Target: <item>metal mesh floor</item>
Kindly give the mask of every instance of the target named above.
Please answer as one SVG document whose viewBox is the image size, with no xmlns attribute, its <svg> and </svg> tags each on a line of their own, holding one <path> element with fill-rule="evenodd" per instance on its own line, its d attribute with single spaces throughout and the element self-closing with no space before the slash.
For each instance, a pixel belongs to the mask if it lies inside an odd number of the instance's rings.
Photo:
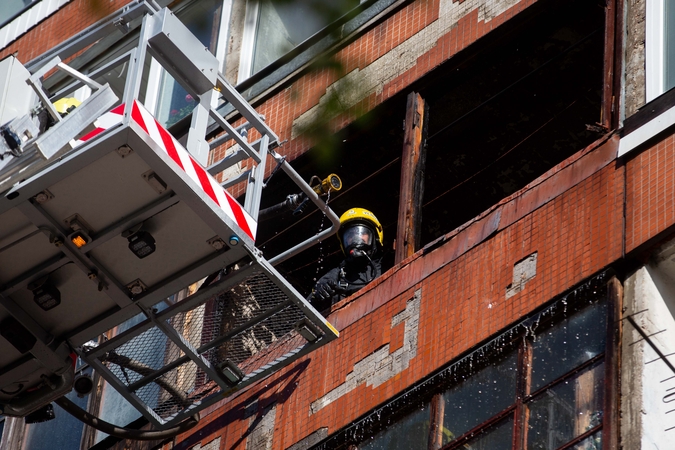
<svg viewBox="0 0 675 450">
<path fill-rule="evenodd" d="M 85 353 L 84 358 L 131 403 L 144 413 L 156 426 L 165 427 L 173 425 L 212 403 L 280 369 L 294 360 L 336 337 L 334 330 L 289 286 L 281 279 L 258 267 L 230 282 L 223 280 L 214 288 L 209 287 L 214 293 L 207 296 L 194 295 L 172 304 L 160 303 L 146 313 L 146 317 L 123 331 L 116 329 L 110 331 L 117 336 Z M 309 340 L 298 331 L 300 326 L 307 323 L 317 338 Z"/>
</svg>

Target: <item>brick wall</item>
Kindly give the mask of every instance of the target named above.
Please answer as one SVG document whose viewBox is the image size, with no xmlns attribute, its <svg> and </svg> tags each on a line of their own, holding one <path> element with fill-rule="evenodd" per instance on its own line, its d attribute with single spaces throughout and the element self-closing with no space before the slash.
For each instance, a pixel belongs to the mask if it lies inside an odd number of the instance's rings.
<svg viewBox="0 0 675 450">
<path fill-rule="evenodd" d="M 17 57 L 22 63 L 26 63 L 36 57 L 91 25 L 130 2 L 132 0 L 73 0 L 55 13 L 27 32 L 7 47 L 0 51 L 0 59 L 17 52 Z"/>
<path fill-rule="evenodd" d="M 657 235 L 675 223 L 675 134 L 670 134 L 642 151 L 630 159 L 626 163 L 626 253 L 630 252 Z"/>
<path fill-rule="evenodd" d="M 334 306 L 329 319 L 341 332 L 340 338 L 300 360 L 290 367 L 233 398 L 212 407 L 197 431 L 181 438 L 176 448 L 183 449 L 220 437 L 223 449 L 244 449 L 251 438 L 261 439 L 260 425 L 265 427 L 265 448 L 284 449 L 318 433 L 324 436 L 334 432 L 509 325 L 549 300 L 621 258 L 624 168 L 615 164 L 618 139 L 614 137 L 581 152 L 438 243 L 417 253 L 389 271 L 357 295 Z M 518 292 L 507 294 L 514 281 L 514 267 L 525 260 L 529 261 L 527 273 Z M 246 406 L 254 402 L 256 406 L 254 413 Z M 536 253 L 536 259 L 527 257 Z"/>
</svg>

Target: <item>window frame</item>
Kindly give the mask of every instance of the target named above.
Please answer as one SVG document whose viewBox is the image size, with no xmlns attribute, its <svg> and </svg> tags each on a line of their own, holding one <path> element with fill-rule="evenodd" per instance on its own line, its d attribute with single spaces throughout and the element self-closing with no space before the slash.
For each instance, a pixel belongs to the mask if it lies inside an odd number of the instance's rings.
<svg viewBox="0 0 675 450">
<path fill-rule="evenodd" d="M 664 59 L 665 41 L 665 0 L 646 0 L 645 52 L 646 79 L 645 82 L 646 103 L 650 102 L 665 92 L 665 63 Z"/>
</svg>

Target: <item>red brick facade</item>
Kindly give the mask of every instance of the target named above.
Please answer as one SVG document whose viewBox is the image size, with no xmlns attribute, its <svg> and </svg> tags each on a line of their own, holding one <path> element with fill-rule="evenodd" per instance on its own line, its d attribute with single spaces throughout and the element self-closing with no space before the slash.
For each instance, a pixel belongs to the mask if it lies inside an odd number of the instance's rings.
<svg viewBox="0 0 675 450">
<path fill-rule="evenodd" d="M 363 291 L 335 306 L 328 320 L 341 331 L 340 338 L 260 384 L 214 407 L 199 426 L 200 430 L 184 436 L 177 448 L 187 448 L 219 438 L 221 449 L 245 448 L 251 420 L 243 414 L 244 407 L 257 399 L 259 412 L 276 403 L 272 449 L 285 449 L 324 426 L 332 433 L 379 405 L 556 296 L 621 258 L 624 191 L 624 167 L 615 163 L 618 139 L 614 137 L 584 151 L 553 169 L 526 188 L 505 200 L 458 232 L 452 232 L 438 248 L 419 252 L 392 269 Z M 312 414 L 311 405 L 344 382 L 359 363 L 386 346 L 391 354 L 402 345 L 402 325 L 391 326 L 393 317 L 402 312 L 417 290 L 421 293 L 415 357 L 409 359 L 409 366 L 376 387 L 364 382 Z M 538 254 L 537 272 L 520 293 L 506 299 L 506 288 L 512 282 L 513 265 L 534 251 Z"/>
<path fill-rule="evenodd" d="M 340 338 L 269 378 L 205 410 L 198 428 L 176 439 L 176 448 L 187 449 L 220 439 L 220 449 L 245 449 L 256 422 L 266 407 L 275 407 L 272 448 L 285 449 L 325 427 L 330 435 L 558 295 L 615 262 L 675 224 L 674 136 L 669 136 L 622 163 L 617 161 L 618 136 L 610 134 L 553 169 L 472 221 L 399 264 L 356 295 L 334 306 L 328 320 L 341 332 Z M 510 1 L 511 6 L 487 21 L 480 18 L 478 7 L 462 17 L 407 69 L 389 79 L 383 75 L 379 87 L 356 102 L 370 110 L 403 90 L 437 66 L 532 4 L 535 0 Z M 439 19 L 440 0 L 411 2 L 363 34 L 337 54 L 348 73 L 360 72 Z M 292 136 L 294 122 L 313 107 L 336 80 L 327 72 L 307 74 L 256 105 L 282 140 L 289 140 L 281 152 L 292 160 L 308 149 L 309 142 Z M 89 0 L 75 0 L 0 53 L 0 57 L 16 52 L 24 63 L 98 19 L 102 11 L 88 7 Z M 408 358 L 400 371 L 375 382 L 355 382 L 347 392 L 312 410 L 311 406 L 347 381 L 356 364 L 379 352 L 385 355 L 408 351 Z M 516 294 L 507 298 L 505 293 L 512 282 L 515 263 L 537 252 L 536 275 Z M 117 9 L 128 1 L 97 2 L 107 12 Z M 416 310 L 394 324 L 393 319 L 412 308 Z M 336 127 L 343 128 L 351 120 L 345 117 Z M 418 294 L 419 306 L 411 303 Z M 248 407 L 257 399 L 257 409 Z"/>
<path fill-rule="evenodd" d="M 635 249 L 668 228 L 675 224 L 675 136 L 670 134 L 647 148 L 635 156 L 629 155 L 626 165 L 626 254 Z"/>
</svg>

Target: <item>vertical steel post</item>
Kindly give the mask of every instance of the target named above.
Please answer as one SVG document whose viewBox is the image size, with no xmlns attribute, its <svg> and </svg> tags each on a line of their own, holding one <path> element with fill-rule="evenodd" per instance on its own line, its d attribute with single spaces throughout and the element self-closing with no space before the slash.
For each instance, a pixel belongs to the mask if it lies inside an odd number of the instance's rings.
<svg viewBox="0 0 675 450">
<path fill-rule="evenodd" d="M 259 210 L 264 180 L 267 156 L 268 152 L 269 137 L 266 134 L 262 136 L 259 149 L 260 161 L 254 172 L 254 182 L 248 187 L 246 196 L 245 207 L 248 213 L 252 216 L 254 220 L 258 221 Z"/>
<path fill-rule="evenodd" d="M 129 122 L 131 115 L 131 110 L 134 100 L 139 97 L 142 81 L 142 77 L 144 66 L 144 62 L 147 54 L 148 38 L 153 27 L 154 15 L 146 14 L 143 18 L 141 29 L 139 36 L 138 45 L 129 62 L 129 66 L 127 80 L 125 87 L 124 98 L 123 100 L 125 104 L 124 119 L 125 123 Z"/>
</svg>

